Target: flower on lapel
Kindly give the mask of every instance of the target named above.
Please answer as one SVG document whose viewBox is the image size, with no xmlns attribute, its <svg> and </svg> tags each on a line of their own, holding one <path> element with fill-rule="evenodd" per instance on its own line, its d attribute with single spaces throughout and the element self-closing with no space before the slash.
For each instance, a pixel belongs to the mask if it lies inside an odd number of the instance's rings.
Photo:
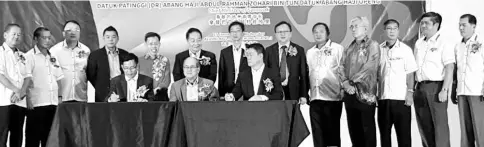
<svg viewBox="0 0 484 147">
<path fill-rule="evenodd" d="M 145 92 L 149 91 L 149 88 L 148 90 L 146 85 L 144 85 L 140 87 L 136 90 L 136 98 L 144 97 L 143 96 L 147 93 Z"/>
<path fill-rule="evenodd" d="M 52 57 L 51 56 L 50 61 L 54 67 L 58 68 L 60 66 L 56 64 L 56 58 Z"/>
<path fill-rule="evenodd" d="M 24 54 L 18 51 L 15 51 L 14 53 L 16 57 L 18 63 L 19 62 L 23 64 L 25 64 L 26 58 L 22 55 Z"/>
<path fill-rule="evenodd" d="M 271 92 L 271 91 L 274 87 L 273 83 L 269 78 L 265 78 L 267 79 L 263 80 L 263 84 L 264 82 L 266 92 Z"/>
<path fill-rule="evenodd" d="M 294 46 L 290 46 L 287 50 L 287 53 L 291 56 L 296 56 L 298 52 L 296 48 Z"/>
<path fill-rule="evenodd" d="M 211 59 L 209 57 L 203 56 L 199 59 L 200 64 L 206 66 L 206 65 L 210 65 L 211 62 L 210 61 Z"/>
<path fill-rule="evenodd" d="M 478 52 L 480 51 L 478 50 L 482 47 L 482 43 L 476 42 L 471 42 L 470 47 L 470 52 L 474 54 Z"/>
<path fill-rule="evenodd" d="M 203 84 L 203 86 L 199 87 L 198 91 L 198 95 L 199 101 L 202 101 L 206 99 L 209 99 L 209 97 L 213 91 L 210 85 L 208 84 Z"/>
<path fill-rule="evenodd" d="M 436 51 L 438 49 L 434 47 L 430 49 L 432 52 Z"/>
<path fill-rule="evenodd" d="M 367 49 L 369 45 L 368 43 L 365 43 L 361 44 L 359 49 L 358 50 L 359 56 L 366 56 L 367 54 Z"/>
<path fill-rule="evenodd" d="M 325 56 L 331 56 L 332 54 L 332 48 L 327 47 L 323 47 L 323 50 L 322 50 Z"/>
<path fill-rule="evenodd" d="M 79 58 L 83 58 L 87 57 L 88 53 L 83 50 L 81 52 L 80 50 L 77 54 L 78 59 Z"/>
<path fill-rule="evenodd" d="M 166 67 L 168 60 L 167 58 L 161 55 L 157 55 L 152 66 L 152 71 L 153 77 L 155 80 L 156 81 L 160 80 L 163 75 L 163 73 L 166 69 Z"/>
</svg>

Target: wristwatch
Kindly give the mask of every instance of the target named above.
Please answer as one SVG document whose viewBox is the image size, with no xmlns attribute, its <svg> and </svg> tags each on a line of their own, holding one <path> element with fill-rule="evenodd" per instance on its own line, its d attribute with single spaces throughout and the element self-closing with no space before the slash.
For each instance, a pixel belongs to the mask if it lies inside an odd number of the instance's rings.
<svg viewBox="0 0 484 147">
<path fill-rule="evenodd" d="M 412 92 L 413 94 L 414 90 L 415 89 L 409 89 L 406 91 L 411 92 Z"/>
</svg>

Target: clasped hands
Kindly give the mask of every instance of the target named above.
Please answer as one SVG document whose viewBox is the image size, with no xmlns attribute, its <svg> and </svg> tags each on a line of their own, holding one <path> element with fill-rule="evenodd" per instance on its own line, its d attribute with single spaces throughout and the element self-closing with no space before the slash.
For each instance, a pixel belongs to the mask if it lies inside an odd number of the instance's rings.
<svg viewBox="0 0 484 147">
<path fill-rule="evenodd" d="M 117 94 L 113 92 L 110 96 L 108 100 L 108 102 L 119 102 L 120 100 L 119 95 L 117 95 Z M 138 98 L 134 99 L 134 102 L 148 102 L 148 100 L 141 98 Z"/>
<path fill-rule="evenodd" d="M 26 97 L 26 91 L 24 91 L 20 89 L 15 89 L 10 98 L 11 103 L 16 103 L 22 100 Z"/>
</svg>

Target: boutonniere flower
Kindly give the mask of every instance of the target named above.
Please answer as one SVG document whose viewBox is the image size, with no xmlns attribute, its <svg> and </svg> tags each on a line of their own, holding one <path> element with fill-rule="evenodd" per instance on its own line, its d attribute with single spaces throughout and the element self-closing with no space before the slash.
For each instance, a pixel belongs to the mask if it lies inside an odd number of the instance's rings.
<svg viewBox="0 0 484 147">
<path fill-rule="evenodd" d="M 210 85 L 208 84 L 203 84 L 203 86 L 199 87 L 198 91 L 198 95 L 199 101 L 203 101 L 207 99 L 209 99 L 209 97 L 213 91 Z"/>
<path fill-rule="evenodd" d="M 470 45 L 470 52 L 474 54 L 478 52 L 479 52 L 480 47 L 481 49 L 482 43 L 476 42 L 472 42 Z"/>
<path fill-rule="evenodd" d="M 83 58 L 87 57 L 88 53 L 82 50 L 83 51 L 79 51 L 77 54 L 78 59 L 79 58 Z"/>
<path fill-rule="evenodd" d="M 52 57 L 51 56 L 50 61 L 54 67 L 58 68 L 60 66 L 56 64 L 56 58 Z"/>
<path fill-rule="evenodd" d="M 325 56 L 331 56 L 332 54 L 332 48 L 327 47 L 323 47 L 323 50 L 322 50 Z"/>
<path fill-rule="evenodd" d="M 157 55 L 152 66 L 153 71 L 152 71 L 154 79 L 157 81 L 160 80 L 163 75 L 163 73 L 166 69 L 166 65 L 168 64 L 168 59 L 165 57 L 161 55 Z"/>
<path fill-rule="evenodd" d="M 433 52 L 437 50 L 438 49 L 434 47 L 430 49 L 432 53 Z"/>
<path fill-rule="evenodd" d="M 210 65 L 211 62 L 210 61 L 211 59 L 209 57 L 203 56 L 199 59 L 199 61 L 201 65 L 206 65 L 204 66 L 209 65 Z"/>
<path fill-rule="evenodd" d="M 23 54 L 18 51 L 16 51 L 15 54 L 17 58 L 17 61 L 23 63 L 21 64 L 25 64 L 26 59 Z"/>
<path fill-rule="evenodd" d="M 146 88 L 148 87 L 145 85 L 144 85 L 140 87 L 136 90 L 136 98 L 140 98 L 144 96 L 145 95 L 147 91 L 148 91 L 150 90 Z"/>
<path fill-rule="evenodd" d="M 294 46 L 290 46 L 287 50 L 287 53 L 291 56 L 296 56 L 298 52 L 296 48 Z"/>
<path fill-rule="evenodd" d="M 366 43 L 362 43 L 364 44 L 361 44 L 359 49 L 358 50 L 359 56 L 366 56 L 367 54 L 367 49 L 369 45 Z"/>
<path fill-rule="evenodd" d="M 265 78 L 267 79 L 263 80 L 263 84 L 264 82 L 266 92 L 271 92 L 271 91 L 274 87 L 273 83 L 269 78 Z"/>
</svg>

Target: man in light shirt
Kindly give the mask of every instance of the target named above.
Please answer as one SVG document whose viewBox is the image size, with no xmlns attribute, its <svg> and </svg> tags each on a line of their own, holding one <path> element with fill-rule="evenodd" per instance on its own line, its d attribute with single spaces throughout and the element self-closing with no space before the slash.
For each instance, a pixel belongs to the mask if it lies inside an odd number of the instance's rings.
<svg viewBox="0 0 484 147">
<path fill-rule="evenodd" d="M 381 147 L 392 147 L 391 140 L 392 125 L 395 129 L 399 147 L 411 147 L 411 124 L 411 106 L 413 102 L 414 73 L 417 69 L 417 65 L 411 48 L 399 40 L 399 22 L 393 19 L 390 19 L 384 22 L 384 28 L 388 39 L 380 45 L 381 54 L 380 59 L 379 84 L 380 89 L 378 95 L 380 99 L 378 102 L 378 122 L 380 133 Z"/>
<path fill-rule="evenodd" d="M 244 56 L 246 45 L 243 41 L 243 37 L 245 32 L 245 26 L 242 22 L 234 21 L 229 26 L 229 31 L 232 43 L 233 44 L 221 50 L 220 54 L 220 58 L 218 80 L 218 86 L 220 95 L 224 95 L 231 92 L 234 86 L 240 72 L 244 70 L 249 68 L 246 57 Z"/>
<path fill-rule="evenodd" d="M 484 36 L 477 35 L 475 31 L 477 21 L 475 16 L 470 14 L 465 14 L 460 17 L 459 29 L 462 36 L 462 40 L 455 48 L 457 60 L 457 85 L 458 105 L 460 117 L 461 141 L 461 147 L 484 147 L 484 114 L 483 116 L 484 109 L 484 53 L 482 44 L 484 43 Z"/>
<path fill-rule="evenodd" d="M 26 143 L 25 147 L 39 147 L 39 145 L 45 147 L 55 113 L 58 103 L 58 90 L 60 81 L 63 77 L 63 74 L 56 57 L 51 55 L 49 51 L 50 47 L 53 45 L 51 33 L 46 27 L 39 27 L 34 31 L 33 38 L 34 42 L 36 43 L 33 49 L 26 53 L 26 66 L 25 68 L 26 74 L 24 82 L 24 87 L 30 87 L 27 99 L 27 106 L 29 110 L 27 118 L 25 134 L 26 138 Z"/>
<path fill-rule="evenodd" d="M 179 80 L 172 84 L 170 91 L 170 98 L 169 96 L 170 101 L 218 101 L 219 97 L 219 94 L 217 90 L 214 86 L 214 82 L 208 79 L 203 78 L 199 76 L 200 68 L 200 64 L 196 58 L 192 57 L 189 57 L 184 60 L 183 65 L 183 72 L 185 77 Z"/>
<path fill-rule="evenodd" d="M 439 30 L 441 26 L 442 18 L 440 14 L 433 12 L 429 12 L 422 15 L 420 19 L 420 28 L 424 36 L 416 41 L 414 52 L 418 69 L 416 72 L 416 81 L 417 81 L 414 100 L 417 123 L 419 127 L 422 142 L 424 147 L 450 147 L 450 142 L 447 110 L 448 104 L 448 99 L 451 95 L 451 88 L 452 84 L 455 59 L 455 53 L 451 46 L 447 44 L 447 40 L 441 36 Z"/>
<path fill-rule="evenodd" d="M 145 75 L 139 73 L 139 64 L 138 57 L 132 53 L 130 53 L 127 55 L 120 56 L 122 64 L 123 74 L 117 76 L 110 80 L 110 88 L 109 97 L 107 97 L 105 101 L 112 102 L 143 102 L 152 101 L 154 96 L 153 90 L 153 79 Z"/>
<path fill-rule="evenodd" d="M 340 122 L 342 111 L 342 104 L 343 106 L 341 91 L 342 88 L 340 79 L 337 74 L 344 48 L 340 44 L 333 42 L 329 39 L 330 31 L 326 23 L 319 22 L 314 25 L 312 30 L 316 45 L 307 51 L 307 61 L 309 69 L 310 94 L 310 107 L 311 125 L 314 144 L 315 147 L 337 146 L 341 146 L 340 127 Z"/>
<path fill-rule="evenodd" d="M 89 55 L 87 69 L 86 67 L 87 78 L 92 85 L 95 89 L 95 102 L 103 102 L 104 98 L 108 96 L 109 88 L 109 80 L 121 74 L 122 74 L 121 65 L 121 61 L 120 57 L 129 54 L 124 49 L 118 48 L 117 44 L 119 40 L 118 31 L 114 27 L 110 26 L 103 30 L 103 38 L 105 43 L 104 47 L 101 48 L 94 51 Z"/>
<path fill-rule="evenodd" d="M 25 94 L 27 89 L 22 87 L 23 81 L 25 74 L 24 70 L 26 61 L 25 56 L 17 47 L 20 43 L 22 34 L 21 27 L 17 24 L 8 24 L 5 29 L 4 36 L 5 41 L 0 48 L 0 94 L 2 94 L 2 100 L 0 100 L 0 109 L 2 109 L 0 113 L 0 137 L 0 146 L 4 146 L 6 142 L 8 130 L 10 132 L 9 147 L 21 147 L 23 139 L 23 127 L 27 109 L 26 110 Z"/>
<path fill-rule="evenodd" d="M 51 54 L 56 57 L 63 71 L 64 77 L 61 81 L 62 86 L 59 90 L 59 96 L 62 100 L 62 102 L 87 102 L 87 79 L 86 74 L 87 60 L 90 53 L 90 49 L 85 45 L 79 42 L 81 28 L 78 22 L 74 20 L 69 20 L 64 24 L 63 31 L 63 35 L 65 40 L 58 43 L 51 48 Z"/>
</svg>

